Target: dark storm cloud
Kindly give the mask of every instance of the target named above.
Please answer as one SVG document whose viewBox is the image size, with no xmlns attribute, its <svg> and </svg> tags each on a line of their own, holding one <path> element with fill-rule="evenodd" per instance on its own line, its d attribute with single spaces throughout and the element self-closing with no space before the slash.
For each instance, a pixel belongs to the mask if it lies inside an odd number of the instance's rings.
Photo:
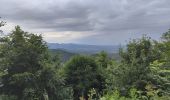
<svg viewBox="0 0 170 100">
<path fill-rule="evenodd" d="M 9 22 L 16 24 L 18 24 L 31 30 L 41 29 L 50 31 L 55 32 L 69 31 L 76 32 L 82 32 L 86 31 L 92 33 L 97 33 L 91 37 L 89 36 L 84 38 L 82 37 L 76 41 L 90 42 L 90 38 L 94 43 L 98 43 L 101 38 L 106 38 L 102 42 L 106 43 L 114 42 L 114 39 L 121 36 L 127 36 L 121 39 L 124 40 L 128 37 L 134 36 L 138 37 L 140 35 L 149 33 L 156 34 L 152 37 L 156 37 L 170 28 L 170 13 L 169 15 L 170 9 L 170 0 L 26 0 L 0 0 L 0 16 L 4 18 Z M 134 33 L 133 36 L 129 33 Z"/>
</svg>

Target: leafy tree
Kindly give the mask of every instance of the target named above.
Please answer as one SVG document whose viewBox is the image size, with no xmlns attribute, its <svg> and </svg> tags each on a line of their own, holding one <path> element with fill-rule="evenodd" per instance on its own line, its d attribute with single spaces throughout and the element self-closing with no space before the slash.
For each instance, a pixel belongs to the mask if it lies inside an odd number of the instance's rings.
<svg viewBox="0 0 170 100">
<path fill-rule="evenodd" d="M 111 62 L 110 58 L 109 58 L 107 53 L 103 51 L 101 52 L 98 54 L 97 53 L 95 60 L 96 58 L 96 62 L 99 63 L 97 64 L 103 68 L 107 68 L 108 65 L 112 63 Z"/>
<path fill-rule="evenodd" d="M 32 100 L 34 99 L 43 100 L 45 99 L 56 100 L 51 98 L 56 97 L 56 92 L 60 85 L 62 85 L 62 80 L 59 80 L 59 77 L 58 77 L 54 68 L 50 67 L 51 65 L 49 60 L 48 49 L 40 34 L 39 36 L 22 31 L 19 26 L 16 26 L 14 31 L 9 35 L 5 37 L 2 38 L 0 52 L 0 68 L 2 73 L 3 73 L 0 78 L 1 79 L 0 86 L 0 93 L 2 94 L 9 95 L 13 95 L 17 97 L 17 100 Z"/>
<path fill-rule="evenodd" d="M 0 22 L 0 27 L 4 26 L 6 23 L 7 22 L 1 21 Z M 0 35 L 4 34 L 3 33 L 2 29 L 1 31 L 0 29 Z M 1 17 L 0 16 L 0 18 L 1 18 Z"/>
<path fill-rule="evenodd" d="M 156 45 L 158 49 L 157 50 L 161 52 L 161 59 L 155 61 L 150 65 L 152 69 L 152 76 L 155 78 L 151 81 L 155 81 L 154 82 L 159 88 L 160 89 L 162 90 L 162 94 L 167 95 L 167 94 L 170 95 L 170 29 L 168 32 L 164 33 L 163 34 L 161 38 L 162 38 L 162 41 Z"/>
<path fill-rule="evenodd" d="M 122 49 L 120 49 L 120 54 L 122 59 L 121 62 L 122 64 L 113 72 L 117 74 L 117 78 L 116 78 L 120 87 L 124 90 L 125 88 L 125 90 L 129 88 L 133 85 L 135 85 L 137 89 L 144 90 L 145 88 L 146 83 L 147 85 L 147 80 L 149 80 L 149 78 L 148 74 L 151 72 L 150 67 L 149 65 L 154 61 L 160 58 L 160 54 L 155 48 L 154 43 L 149 37 L 145 37 L 145 36 L 141 39 L 137 40 L 133 40 L 128 43 L 130 44 L 127 44 L 127 48 L 125 51 Z"/>
<path fill-rule="evenodd" d="M 169 64 L 170 66 L 170 28 L 169 31 L 163 34 L 161 38 L 162 38 L 162 42 L 159 44 L 159 48 L 162 53 L 162 59 L 166 62 L 167 66 L 168 69 L 168 66 L 170 70 Z"/>
<path fill-rule="evenodd" d="M 103 86 L 102 81 L 103 83 L 103 79 L 102 77 L 98 71 L 98 67 L 94 60 L 94 59 L 91 58 L 86 56 L 74 56 L 74 57 L 70 59 L 67 63 L 65 67 L 66 78 L 67 84 L 71 86 L 73 88 L 74 94 L 74 99 L 77 100 L 78 100 L 80 96 L 83 96 L 87 100 L 88 98 L 88 91 L 93 88 L 97 90 L 98 92 L 102 90 Z"/>
<path fill-rule="evenodd" d="M 114 71 L 116 70 L 119 65 L 118 61 L 114 60 L 115 59 L 110 58 L 106 52 L 103 51 L 101 52 L 100 53 L 96 55 L 95 59 L 97 64 L 98 64 L 99 68 L 99 70 L 101 74 L 104 78 L 105 82 L 104 81 L 105 86 L 106 90 L 105 88 L 106 92 L 108 92 L 114 90 L 114 87 L 115 89 L 117 83 L 116 82 L 115 80 L 117 79 L 114 77 L 116 74 Z"/>
<path fill-rule="evenodd" d="M 4 26 L 6 23 L 7 22 L 1 21 L 0 22 L 0 27 Z M 0 18 L 1 18 L 1 17 L 0 16 Z"/>
<path fill-rule="evenodd" d="M 140 92 L 138 91 L 136 90 L 138 89 L 132 88 L 128 91 L 128 96 L 127 97 L 121 96 L 120 92 L 117 90 L 116 90 L 113 92 L 105 95 L 100 98 L 100 100 L 169 100 L 170 97 L 168 96 L 163 96 L 161 97 L 157 95 L 157 91 L 153 90 L 152 88 L 153 87 L 149 85 L 147 86 L 146 87 L 148 91 L 147 90 L 147 95 L 146 96 L 140 95 Z"/>
</svg>

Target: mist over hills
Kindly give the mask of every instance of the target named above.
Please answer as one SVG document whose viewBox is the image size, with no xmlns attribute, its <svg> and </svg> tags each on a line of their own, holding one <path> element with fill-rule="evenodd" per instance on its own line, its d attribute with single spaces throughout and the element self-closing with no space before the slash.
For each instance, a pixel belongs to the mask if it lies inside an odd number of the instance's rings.
<svg viewBox="0 0 170 100">
<path fill-rule="evenodd" d="M 55 43 L 47 43 L 47 44 L 50 50 L 51 49 L 58 49 L 67 51 L 72 53 L 87 54 L 94 54 L 99 52 L 104 51 L 108 53 L 118 53 L 120 47 L 124 47 L 125 46 L 117 45 L 93 45 L 77 44 L 68 43 L 70 44 L 61 43 L 63 44 Z"/>
</svg>

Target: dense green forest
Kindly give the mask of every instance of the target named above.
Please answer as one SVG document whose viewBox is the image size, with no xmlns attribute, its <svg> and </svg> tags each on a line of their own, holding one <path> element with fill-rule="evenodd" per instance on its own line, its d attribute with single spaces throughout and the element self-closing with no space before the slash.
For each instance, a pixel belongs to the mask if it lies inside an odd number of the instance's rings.
<svg viewBox="0 0 170 100">
<path fill-rule="evenodd" d="M 4 36 L 1 36 L 0 41 L 0 100 L 170 100 L 170 30 L 162 35 L 161 41 L 152 40 L 150 37 L 144 36 L 139 39 L 130 40 L 128 44 L 126 49 L 120 49 L 119 53 L 120 57 L 119 60 L 111 59 L 106 52 L 103 51 L 98 54 L 90 56 L 91 55 L 81 55 L 81 54 L 73 56 L 64 63 L 60 57 L 60 52 L 50 54 L 53 51 L 48 50 L 47 44 L 43 39 L 41 35 L 36 35 L 31 33 L 25 32 L 18 26 L 16 26 L 12 33 Z M 4 22 L 0 22 L 0 26 L 4 25 Z M 68 54 L 69 56 L 74 54 Z"/>
</svg>

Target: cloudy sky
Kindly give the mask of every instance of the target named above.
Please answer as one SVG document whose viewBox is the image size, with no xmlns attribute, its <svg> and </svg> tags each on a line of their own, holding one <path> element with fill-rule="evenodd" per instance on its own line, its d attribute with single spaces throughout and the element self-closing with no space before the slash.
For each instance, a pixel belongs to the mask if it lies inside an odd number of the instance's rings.
<svg viewBox="0 0 170 100">
<path fill-rule="evenodd" d="M 0 0 L 0 16 L 3 18 L 1 19 L 7 22 L 6 26 L 1 28 L 4 32 L 9 33 L 16 25 L 20 25 L 23 30 L 39 34 L 43 34 L 44 38 L 47 42 L 68 43 L 91 44 L 104 45 L 108 45 L 123 44 L 131 38 L 138 38 L 142 36 L 142 34 L 147 34 L 154 39 L 158 39 L 162 33 L 166 32 L 170 27 L 170 0 Z"/>
</svg>

